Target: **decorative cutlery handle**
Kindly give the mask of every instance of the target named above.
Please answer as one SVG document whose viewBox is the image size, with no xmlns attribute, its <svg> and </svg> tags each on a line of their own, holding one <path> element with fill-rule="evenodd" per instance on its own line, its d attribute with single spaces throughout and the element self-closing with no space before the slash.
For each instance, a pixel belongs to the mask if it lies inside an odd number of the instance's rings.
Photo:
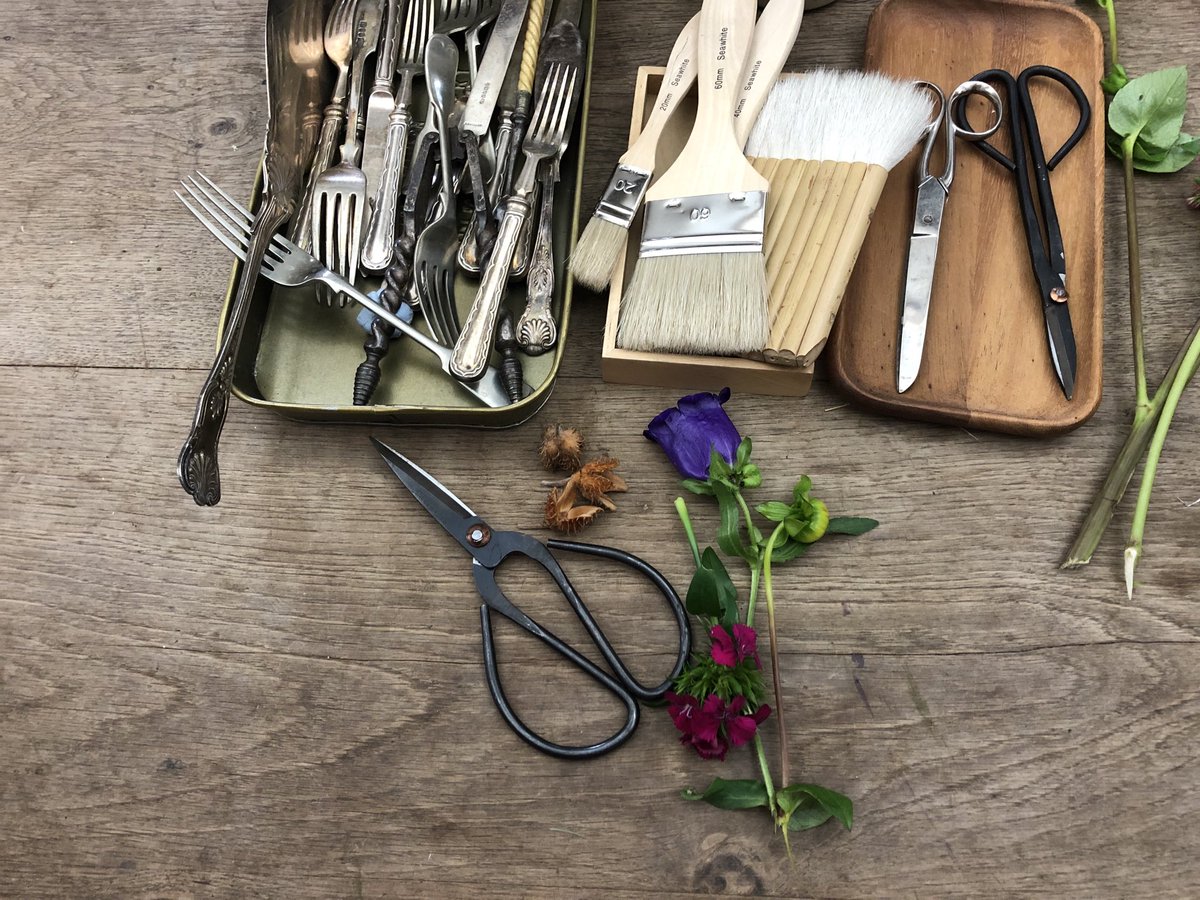
<svg viewBox="0 0 1200 900">
<path fill-rule="evenodd" d="M 465 130 L 460 137 L 466 151 L 467 168 L 469 173 L 475 208 L 477 255 L 478 260 L 486 260 L 496 239 L 496 233 L 487 196 L 487 186 L 483 178 L 478 135 Z"/>
<path fill-rule="evenodd" d="M 553 165 L 546 167 L 542 181 L 541 206 L 536 240 L 529 264 L 527 278 L 527 304 L 517 324 L 517 338 L 523 351 L 530 356 L 541 355 L 553 347 L 557 339 L 557 328 L 551 309 L 555 285 L 553 249 L 554 186 Z"/>
<path fill-rule="evenodd" d="M 311 221 L 317 178 L 332 165 L 345 110 L 345 103 L 335 100 L 326 107 L 315 154 L 301 205 L 293 220 L 289 233 L 289 239 L 308 252 L 312 247 Z"/>
<path fill-rule="evenodd" d="M 525 197 L 518 195 L 508 200 L 496 241 L 462 331 L 455 345 L 450 368 L 453 375 L 463 381 L 475 381 L 481 376 L 487 366 L 501 306 L 506 292 L 510 268 L 522 226 L 530 211 L 530 205 Z"/>
<path fill-rule="evenodd" d="M 392 257 L 399 200 L 411 119 L 406 106 L 397 105 L 390 118 L 386 136 L 382 177 L 371 213 L 361 253 L 361 261 L 364 267 L 375 272 L 386 269 Z"/>
<path fill-rule="evenodd" d="M 276 232 L 285 225 L 292 211 L 292 205 L 267 194 L 255 219 L 245 261 L 240 272 L 238 284 L 217 355 L 200 393 L 191 429 L 178 457 L 177 474 L 182 485 L 199 506 L 213 506 L 220 502 L 221 494 L 218 460 L 218 444 L 227 411 L 235 361 L 264 255 Z"/>
</svg>

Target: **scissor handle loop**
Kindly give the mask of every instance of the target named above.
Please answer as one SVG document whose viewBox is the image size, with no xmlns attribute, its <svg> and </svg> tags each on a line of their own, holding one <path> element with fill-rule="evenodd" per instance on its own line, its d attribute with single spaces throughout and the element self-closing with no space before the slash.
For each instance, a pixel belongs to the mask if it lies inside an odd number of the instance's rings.
<svg viewBox="0 0 1200 900">
<path fill-rule="evenodd" d="M 528 535 L 508 531 L 492 536 L 488 565 L 474 565 L 476 585 L 484 602 L 481 611 L 485 666 L 489 690 L 503 718 L 520 737 L 539 750 L 561 758 L 589 758 L 608 752 L 625 742 L 637 727 L 639 713 L 637 699 L 652 701 L 661 700 L 683 668 L 690 653 L 691 637 L 686 611 L 673 587 L 656 569 L 635 556 L 612 548 L 566 541 L 552 541 L 547 545 Z M 563 745 L 542 738 L 523 723 L 506 698 L 499 675 L 490 616 L 491 611 L 498 612 L 538 638 L 620 699 L 626 707 L 627 718 L 621 729 L 605 740 L 586 746 Z M 679 628 L 679 653 L 670 675 L 658 686 L 649 688 L 641 684 L 622 661 L 580 597 L 552 553 L 551 549 L 582 553 L 617 561 L 642 573 L 651 580 L 668 601 Z M 495 580 L 495 568 L 505 559 L 515 554 L 523 555 L 541 565 L 552 578 L 616 677 L 600 668 L 520 610 L 500 589 Z"/>
<path fill-rule="evenodd" d="M 959 138 L 972 142 L 983 141 L 997 131 L 1003 120 L 1004 105 L 995 89 L 984 81 L 973 79 L 960 84 L 947 99 L 938 85 L 923 81 L 916 83 L 937 97 L 939 105 L 935 117 L 922 133 L 925 141 L 920 164 L 919 180 L 924 181 L 930 177 L 929 165 L 940 127 L 945 123 L 945 169 L 937 180 L 948 193 L 954 180 L 956 157 L 956 143 Z M 991 105 L 995 120 L 984 130 L 974 130 L 965 117 L 965 112 L 959 117 L 954 113 L 971 94 L 981 95 Z"/>
<path fill-rule="evenodd" d="M 1017 78 L 1021 106 L 1035 159 L 1040 155 L 1044 158 L 1044 150 L 1035 111 L 1033 107 L 1029 87 L 1030 81 L 1036 77 L 1048 78 L 1065 87 L 1075 101 L 1080 113 L 1079 121 L 1074 131 L 1045 164 L 1048 170 L 1053 170 L 1084 136 L 1090 124 L 1091 116 L 1091 105 L 1084 90 L 1072 76 L 1057 68 L 1046 65 L 1034 65 L 1025 69 Z"/>
</svg>

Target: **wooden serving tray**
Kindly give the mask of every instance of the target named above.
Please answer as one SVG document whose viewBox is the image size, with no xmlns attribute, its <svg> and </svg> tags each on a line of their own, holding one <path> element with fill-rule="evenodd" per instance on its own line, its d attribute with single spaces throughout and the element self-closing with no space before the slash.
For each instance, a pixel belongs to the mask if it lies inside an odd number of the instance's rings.
<svg viewBox="0 0 1200 900">
<path fill-rule="evenodd" d="M 938 84 L 946 94 L 978 72 L 999 66 L 1017 74 L 1031 64 L 1049 64 L 1074 76 L 1092 102 L 1092 126 L 1081 142 L 1052 173 L 1051 180 L 1066 247 L 1071 314 L 1079 358 L 1074 400 L 1067 401 L 1054 374 L 1036 282 L 1033 275 L 1012 175 L 965 142 L 958 143 L 956 172 L 943 223 L 923 362 L 918 381 L 903 395 L 896 390 L 897 346 L 919 152 L 914 152 L 891 173 L 846 294 L 827 356 L 831 381 L 857 403 L 892 415 L 1027 435 L 1059 435 L 1087 421 L 1099 404 L 1102 386 L 1104 106 L 1099 83 L 1103 73 L 1103 44 L 1099 29 L 1088 17 L 1066 5 L 1024 0 L 883 0 L 870 19 L 865 56 L 866 68 Z M 1034 78 L 1033 99 L 1046 146 L 1052 153 L 1073 130 L 1078 117 L 1073 100 L 1060 86 Z M 1002 151 L 1009 152 L 1006 127 L 995 140 Z M 973 109 L 972 122 L 982 122 L 982 111 Z M 941 172 L 940 151 L 930 169 Z"/>
</svg>

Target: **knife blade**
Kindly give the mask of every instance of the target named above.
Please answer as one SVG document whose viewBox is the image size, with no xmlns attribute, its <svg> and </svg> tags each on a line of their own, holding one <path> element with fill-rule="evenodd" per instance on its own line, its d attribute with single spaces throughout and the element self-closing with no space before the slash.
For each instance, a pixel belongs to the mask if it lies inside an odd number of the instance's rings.
<svg viewBox="0 0 1200 900">
<path fill-rule="evenodd" d="M 474 84 L 468 98 L 460 125 L 463 134 L 474 134 L 477 138 L 482 136 L 488 129 L 500 95 L 500 89 L 508 69 L 530 0 L 505 0 L 498 15 Z"/>
</svg>

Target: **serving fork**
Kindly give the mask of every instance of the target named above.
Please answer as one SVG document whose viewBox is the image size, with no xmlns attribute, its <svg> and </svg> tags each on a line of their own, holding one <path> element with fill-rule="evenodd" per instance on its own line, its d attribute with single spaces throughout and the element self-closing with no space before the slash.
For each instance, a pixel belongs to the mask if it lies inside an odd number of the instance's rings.
<svg viewBox="0 0 1200 900">
<path fill-rule="evenodd" d="M 438 343 L 356 288 L 353 284 L 287 239 L 277 235 L 271 241 L 262 259 L 260 273 L 277 284 L 287 287 L 300 287 L 315 283 L 322 283 L 355 301 L 438 357 L 441 369 L 449 374 L 451 350 Z M 198 173 L 182 183 L 188 197 L 176 191 L 176 195 L 200 222 L 228 249 L 244 262 L 253 239 L 254 220 L 249 211 L 203 174 Z M 510 404 L 498 370 L 487 367 L 474 384 L 462 384 L 463 388 L 488 407 L 499 408 Z M 252 274 L 244 272 L 252 280 Z"/>
<path fill-rule="evenodd" d="M 453 352 L 450 372 L 465 382 L 474 381 L 486 371 L 496 327 L 521 229 L 530 212 L 530 196 L 537 182 L 540 162 L 565 151 L 569 127 L 578 98 L 582 60 L 582 50 L 571 47 L 566 52 L 547 57 L 533 114 L 522 147 L 525 159 L 512 196 L 506 200 L 504 214 L 491 256 L 484 271 L 479 288 Z"/>
<path fill-rule="evenodd" d="M 399 59 L 396 69 L 400 76 L 400 86 L 387 128 L 380 182 L 374 199 L 362 250 L 363 267 L 373 271 L 386 270 L 392 259 L 399 200 L 412 118 L 409 109 L 412 99 L 414 81 L 423 71 L 426 47 L 435 25 L 435 0 L 408 0 L 403 31 L 398 44 Z"/>
<path fill-rule="evenodd" d="M 368 186 L 366 176 L 360 166 L 362 147 L 359 131 L 362 118 L 362 90 L 367 59 L 376 49 L 381 16 L 378 0 L 360 0 L 355 12 L 349 95 L 347 106 L 345 139 L 340 149 L 340 163 L 320 173 L 313 192 L 312 249 L 318 257 L 352 283 L 357 277 Z M 338 302 L 343 306 L 347 299 L 340 297 Z M 325 301 L 331 303 L 333 298 L 326 296 Z"/>
</svg>

